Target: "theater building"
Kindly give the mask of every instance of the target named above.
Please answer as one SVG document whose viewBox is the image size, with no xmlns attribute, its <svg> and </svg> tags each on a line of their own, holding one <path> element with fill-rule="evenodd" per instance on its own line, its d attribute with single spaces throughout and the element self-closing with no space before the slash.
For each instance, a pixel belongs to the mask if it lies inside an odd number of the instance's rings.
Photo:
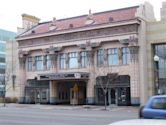
<svg viewBox="0 0 166 125">
<path fill-rule="evenodd" d="M 143 5 L 96 13 L 91 13 L 91 11 L 86 15 L 56 20 L 56 18 L 48 22 L 38 23 L 39 19 L 29 15 L 23 15 L 23 27 L 24 31 L 17 36 L 18 47 L 19 51 L 19 66 L 20 86 L 21 86 L 19 99 L 20 103 L 39 103 L 62 104 L 70 104 L 74 105 L 81 104 L 104 104 L 104 94 L 103 90 L 107 90 L 107 100 L 108 104 L 125 105 L 138 105 L 144 102 L 145 99 L 144 94 L 146 90 L 144 90 L 143 84 L 147 82 L 144 75 L 148 72 L 144 71 L 146 62 L 144 60 L 146 52 L 144 46 L 146 43 L 145 29 L 146 25 L 146 20 L 153 20 L 153 9 L 150 4 L 147 3 Z"/>
</svg>

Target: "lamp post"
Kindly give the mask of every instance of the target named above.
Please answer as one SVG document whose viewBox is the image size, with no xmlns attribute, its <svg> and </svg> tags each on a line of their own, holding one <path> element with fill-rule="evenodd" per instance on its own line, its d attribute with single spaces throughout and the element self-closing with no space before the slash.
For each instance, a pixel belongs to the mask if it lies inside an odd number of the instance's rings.
<svg viewBox="0 0 166 125">
<path fill-rule="evenodd" d="M 159 81 L 159 65 L 158 67 L 159 58 L 156 54 L 154 57 L 155 67 L 155 88 L 156 92 L 155 93 L 159 95 L 160 94 Z"/>
</svg>

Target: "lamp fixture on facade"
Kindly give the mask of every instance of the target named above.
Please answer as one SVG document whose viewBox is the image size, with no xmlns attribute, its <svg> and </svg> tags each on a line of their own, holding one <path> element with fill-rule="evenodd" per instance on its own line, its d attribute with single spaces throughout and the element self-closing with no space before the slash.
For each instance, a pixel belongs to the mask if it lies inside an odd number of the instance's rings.
<svg viewBox="0 0 166 125">
<path fill-rule="evenodd" d="M 154 75 L 156 75 L 155 78 L 156 76 L 155 80 L 156 94 L 160 94 L 159 80 L 159 69 L 158 68 L 159 56 L 155 55 L 154 57 L 154 61 L 156 66 L 155 65 L 156 69 L 156 72 L 155 70 L 156 74 Z"/>
<path fill-rule="evenodd" d="M 157 62 L 159 61 L 159 56 L 155 55 L 154 57 L 154 61 Z"/>
</svg>

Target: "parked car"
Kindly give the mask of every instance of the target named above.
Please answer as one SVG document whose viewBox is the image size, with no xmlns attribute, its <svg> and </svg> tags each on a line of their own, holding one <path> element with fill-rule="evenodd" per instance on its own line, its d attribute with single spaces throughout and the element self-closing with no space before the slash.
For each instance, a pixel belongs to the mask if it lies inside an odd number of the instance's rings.
<svg viewBox="0 0 166 125">
<path fill-rule="evenodd" d="M 156 119 L 158 120 L 150 119 L 134 119 L 132 120 L 128 120 L 120 121 L 109 124 L 110 125 L 166 125 L 166 120 L 162 120 Z"/>
<path fill-rule="evenodd" d="M 140 118 L 156 119 L 166 119 L 166 95 L 159 95 L 155 96 L 152 96 L 146 104 L 146 105 L 140 108 L 139 115 Z"/>
</svg>

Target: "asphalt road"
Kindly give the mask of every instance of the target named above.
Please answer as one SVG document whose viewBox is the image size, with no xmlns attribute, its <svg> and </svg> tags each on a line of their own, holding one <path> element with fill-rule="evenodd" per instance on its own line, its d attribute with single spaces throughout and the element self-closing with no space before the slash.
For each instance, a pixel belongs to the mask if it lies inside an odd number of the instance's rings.
<svg viewBox="0 0 166 125">
<path fill-rule="evenodd" d="M 111 111 L 95 110 L 84 109 L 64 110 L 60 109 L 56 109 L 44 108 L 46 109 L 40 108 L 29 108 L 23 107 L 25 108 L 11 107 L 0 107 L 0 125 L 106 125 L 114 121 L 117 121 L 127 119 L 133 119 L 137 118 L 137 110 L 127 109 L 115 109 Z"/>
</svg>

